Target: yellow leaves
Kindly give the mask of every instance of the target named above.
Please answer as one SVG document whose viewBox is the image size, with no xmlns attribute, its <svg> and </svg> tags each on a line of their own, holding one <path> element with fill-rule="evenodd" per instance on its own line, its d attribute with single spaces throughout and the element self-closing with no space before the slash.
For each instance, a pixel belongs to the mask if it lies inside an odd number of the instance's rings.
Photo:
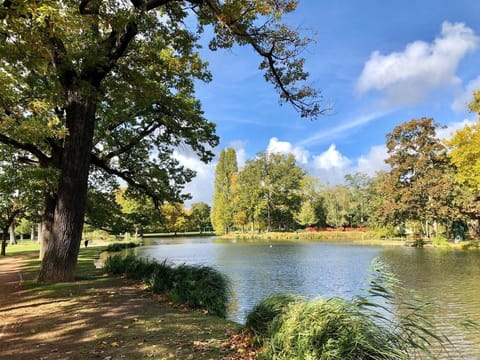
<svg viewBox="0 0 480 360">
<path fill-rule="evenodd" d="M 461 183 L 467 184 L 480 192 L 480 120 L 477 120 L 477 123 L 471 126 L 467 126 L 457 131 L 451 139 L 446 142 L 450 149 L 449 157 L 451 161 L 457 168 L 457 180 Z M 475 94 L 476 99 L 478 97 L 477 102 L 480 98 L 480 91 Z M 479 105 L 474 105 L 475 99 L 471 105 L 473 109 Z"/>
</svg>

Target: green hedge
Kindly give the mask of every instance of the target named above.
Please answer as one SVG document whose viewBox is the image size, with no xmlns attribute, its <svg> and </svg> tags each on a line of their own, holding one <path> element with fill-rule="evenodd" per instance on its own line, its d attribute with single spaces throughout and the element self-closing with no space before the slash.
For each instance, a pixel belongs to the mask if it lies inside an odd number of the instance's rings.
<svg viewBox="0 0 480 360">
<path fill-rule="evenodd" d="M 185 304 L 192 308 L 206 309 L 209 313 L 224 317 L 227 315 L 227 307 L 231 293 L 231 289 L 229 281 L 227 277 L 218 271 L 210 267 L 190 265 L 183 265 L 176 267 L 168 265 L 166 261 L 159 263 L 159 262 L 138 258 L 132 255 L 125 256 L 116 255 L 106 259 L 104 266 L 104 271 L 110 274 L 123 276 L 144 281 L 154 293 L 165 293 L 176 303 Z"/>
</svg>

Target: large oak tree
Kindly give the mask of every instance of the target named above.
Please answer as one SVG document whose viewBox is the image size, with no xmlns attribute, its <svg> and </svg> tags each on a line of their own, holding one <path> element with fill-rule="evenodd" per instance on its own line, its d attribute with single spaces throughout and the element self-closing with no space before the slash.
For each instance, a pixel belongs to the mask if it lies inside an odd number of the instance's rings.
<svg viewBox="0 0 480 360">
<path fill-rule="evenodd" d="M 322 112 L 317 91 L 302 83 L 308 78 L 299 55 L 308 41 L 300 37 L 298 31 L 281 24 L 282 15 L 295 10 L 296 0 L 133 0 L 129 1 L 109 0 L 50 1 L 2 0 L 0 7 L 0 144 L 29 153 L 20 160 L 31 165 L 55 170 L 55 175 L 50 180 L 43 217 L 45 254 L 39 277 L 40 281 L 73 281 L 80 243 L 85 212 L 89 174 L 98 178 L 111 176 L 120 178 L 128 183 L 130 192 L 142 192 L 158 202 L 180 200 L 182 187 L 195 174 L 180 166 L 172 156 L 175 147 L 188 145 L 205 163 L 213 157 L 212 149 L 218 142 L 214 124 L 204 118 L 199 102 L 194 95 L 194 81 L 209 81 L 210 74 L 198 54 L 199 35 L 205 26 L 212 26 L 214 35 L 210 43 L 211 50 L 231 47 L 235 44 L 251 46 L 261 59 L 260 69 L 265 70 L 265 78 L 278 90 L 282 102 L 290 103 L 302 116 L 313 117 Z M 198 29 L 190 31 L 191 19 L 197 19 Z"/>
</svg>

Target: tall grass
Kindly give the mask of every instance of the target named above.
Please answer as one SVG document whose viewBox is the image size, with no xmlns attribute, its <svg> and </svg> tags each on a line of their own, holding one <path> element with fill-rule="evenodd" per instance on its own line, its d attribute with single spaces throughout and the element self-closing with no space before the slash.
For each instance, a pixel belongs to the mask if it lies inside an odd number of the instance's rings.
<svg viewBox="0 0 480 360">
<path fill-rule="evenodd" d="M 152 292 L 157 293 L 165 293 L 176 303 L 184 304 L 192 308 L 206 309 L 209 313 L 224 317 L 227 315 L 227 307 L 231 291 L 230 283 L 227 277 L 218 271 L 210 267 L 189 265 L 182 265 L 177 267 L 171 266 L 165 261 L 159 263 L 155 261 L 147 260 L 130 255 L 123 257 L 118 254 L 105 260 L 104 271 L 111 274 L 124 276 L 135 279 L 142 280 L 149 286 Z"/>
<path fill-rule="evenodd" d="M 247 326 L 257 337 L 262 349 L 259 359 L 289 360 L 293 359 L 348 360 L 358 359 L 387 360 L 403 360 L 419 358 L 436 359 L 430 350 L 434 343 L 442 349 L 449 340 L 436 334 L 424 311 L 425 304 L 415 299 L 405 302 L 399 302 L 394 296 L 394 289 L 399 291 L 400 284 L 379 262 L 373 265 L 373 274 L 367 296 L 347 300 L 335 298 L 327 300 L 303 301 L 293 296 L 280 295 L 267 298 L 254 308 L 247 317 Z"/>
<path fill-rule="evenodd" d="M 104 251 L 111 252 L 117 252 L 126 249 L 137 247 L 141 244 L 133 242 L 123 243 L 119 243 L 117 242 L 109 245 L 108 245 Z"/>
</svg>

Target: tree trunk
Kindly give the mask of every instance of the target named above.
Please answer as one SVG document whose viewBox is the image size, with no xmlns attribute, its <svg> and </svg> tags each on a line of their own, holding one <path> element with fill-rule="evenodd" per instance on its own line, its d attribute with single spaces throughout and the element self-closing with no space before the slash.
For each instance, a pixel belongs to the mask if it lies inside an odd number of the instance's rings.
<svg viewBox="0 0 480 360">
<path fill-rule="evenodd" d="M 43 237 L 45 241 L 45 251 L 38 279 L 39 282 L 51 282 L 74 281 L 74 274 L 81 242 L 86 204 L 88 179 L 90 160 L 90 155 L 94 130 L 96 103 L 93 94 L 82 97 L 79 91 L 67 91 L 66 121 L 68 133 L 65 139 L 61 161 L 61 169 L 57 195 L 51 231 L 47 231 Z"/>
<path fill-rule="evenodd" d="M 4 229 L 2 236 L 1 250 L 0 255 L 2 256 L 6 256 L 7 238 L 7 231 L 4 231 L 8 229 Z"/>
<path fill-rule="evenodd" d="M 11 245 L 17 244 L 15 232 L 15 226 L 13 223 L 9 226 L 8 230 L 9 234 L 10 244 Z"/>
<path fill-rule="evenodd" d="M 56 201 L 55 197 L 51 193 L 47 192 L 45 195 L 44 211 L 42 215 L 42 219 L 41 226 L 38 227 L 41 232 L 39 232 L 38 237 L 40 245 L 39 259 L 43 260 L 48 243 L 53 237 L 53 224 Z"/>
</svg>

